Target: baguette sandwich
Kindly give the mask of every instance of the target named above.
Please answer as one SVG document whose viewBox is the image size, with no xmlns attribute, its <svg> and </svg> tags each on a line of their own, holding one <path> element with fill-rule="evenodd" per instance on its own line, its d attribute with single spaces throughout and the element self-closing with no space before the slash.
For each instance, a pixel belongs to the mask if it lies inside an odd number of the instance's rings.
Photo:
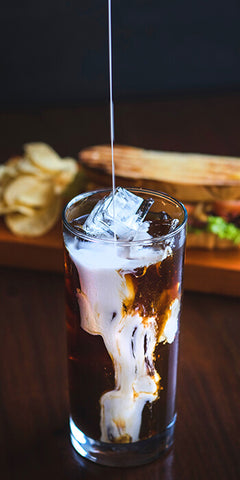
<svg viewBox="0 0 240 480">
<path fill-rule="evenodd" d="M 152 151 L 139 148 L 116 145 L 114 149 L 114 157 L 116 184 L 126 187 L 133 186 L 153 189 L 170 194 L 182 202 L 186 207 L 188 214 L 188 225 L 187 246 L 209 249 L 219 249 L 240 248 L 240 159 L 231 157 L 223 157 L 211 155 Z M 79 153 L 79 160 L 88 180 L 87 190 L 112 185 L 112 170 L 111 147 L 102 145 L 86 148 Z"/>
</svg>

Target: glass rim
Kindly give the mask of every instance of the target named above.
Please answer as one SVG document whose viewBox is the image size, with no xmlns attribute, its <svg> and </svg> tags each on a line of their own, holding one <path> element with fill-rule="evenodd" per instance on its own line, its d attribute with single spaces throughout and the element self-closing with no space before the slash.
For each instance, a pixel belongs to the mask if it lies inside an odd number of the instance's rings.
<svg viewBox="0 0 240 480">
<path fill-rule="evenodd" d="M 107 188 L 98 189 L 91 191 L 81 193 L 71 199 L 65 206 L 62 213 L 62 217 L 63 225 L 75 236 L 84 240 L 100 244 L 116 244 L 116 242 L 119 246 L 140 245 L 148 245 L 162 242 L 166 240 L 170 239 L 174 237 L 184 229 L 186 225 L 188 216 L 187 211 L 183 203 L 178 200 L 172 196 L 164 192 L 147 189 L 139 187 L 127 187 L 127 191 L 128 190 L 136 194 L 141 192 L 145 194 L 158 196 L 164 198 L 173 202 L 179 206 L 182 210 L 184 215 L 182 223 L 178 226 L 171 232 L 167 234 L 154 237 L 149 239 L 137 240 L 116 240 L 113 238 L 102 238 L 91 235 L 83 231 L 82 232 L 75 228 L 67 221 L 66 216 L 66 211 L 73 205 L 80 201 L 97 194 L 106 193 L 110 193 L 112 190 L 111 186 Z"/>
</svg>

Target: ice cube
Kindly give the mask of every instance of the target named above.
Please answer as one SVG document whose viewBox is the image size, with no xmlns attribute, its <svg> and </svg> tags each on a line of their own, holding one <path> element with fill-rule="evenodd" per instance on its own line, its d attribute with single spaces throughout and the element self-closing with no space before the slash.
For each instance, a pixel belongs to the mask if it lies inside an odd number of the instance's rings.
<svg viewBox="0 0 240 480">
<path fill-rule="evenodd" d="M 156 218 L 150 221 L 149 224 L 149 228 L 148 233 L 153 237 L 158 237 L 163 235 L 167 235 L 175 230 L 179 223 L 179 219 L 174 219 L 168 214 L 164 211 L 162 211 L 156 214 Z"/>
<path fill-rule="evenodd" d="M 138 241 L 140 242 L 144 240 L 151 240 L 152 237 L 151 236 L 148 232 L 150 225 L 151 224 L 147 221 L 145 221 L 140 224 L 137 230 L 137 231 L 134 232 L 134 236 L 133 239 L 134 241 Z"/>
<path fill-rule="evenodd" d="M 110 238 L 115 236 L 119 239 L 132 240 L 147 214 L 154 201 L 151 199 L 144 199 L 136 195 L 121 187 L 115 188 L 114 197 L 112 192 L 97 203 L 85 222 L 83 226 L 84 230 L 91 235 L 100 236 L 103 238 L 109 237 Z"/>
</svg>

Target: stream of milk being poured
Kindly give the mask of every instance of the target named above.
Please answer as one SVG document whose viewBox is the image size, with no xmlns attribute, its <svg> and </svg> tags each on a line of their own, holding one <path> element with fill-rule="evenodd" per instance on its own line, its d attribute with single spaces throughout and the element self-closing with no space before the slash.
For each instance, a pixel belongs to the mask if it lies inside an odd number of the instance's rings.
<svg viewBox="0 0 240 480">
<path fill-rule="evenodd" d="M 111 145 L 112 167 L 112 181 L 113 203 L 113 218 L 115 219 L 114 197 L 115 187 L 115 177 L 114 154 L 114 112 L 113 99 L 112 76 L 112 23 L 111 4 L 111 0 L 108 0 L 108 29 L 109 63 L 109 89 L 110 111 L 110 131 Z M 114 235 L 115 241 L 116 239 L 116 235 Z"/>
</svg>

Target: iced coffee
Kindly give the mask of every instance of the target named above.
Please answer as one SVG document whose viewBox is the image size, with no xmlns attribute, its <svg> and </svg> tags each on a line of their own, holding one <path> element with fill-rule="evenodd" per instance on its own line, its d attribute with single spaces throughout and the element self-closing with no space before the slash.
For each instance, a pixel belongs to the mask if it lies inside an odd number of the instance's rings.
<svg viewBox="0 0 240 480">
<path fill-rule="evenodd" d="M 175 406 L 180 308 L 181 304 L 186 215 L 184 207 L 171 197 L 151 191 L 118 188 L 113 192 L 105 191 L 82 194 L 69 202 L 64 213 L 65 271 L 66 289 L 66 313 L 68 348 L 70 416 L 71 443 L 80 454 L 97 462 L 109 465 L 136 465 L 150 461 L 172 444 L 176 417 Z"/>
</svg>

